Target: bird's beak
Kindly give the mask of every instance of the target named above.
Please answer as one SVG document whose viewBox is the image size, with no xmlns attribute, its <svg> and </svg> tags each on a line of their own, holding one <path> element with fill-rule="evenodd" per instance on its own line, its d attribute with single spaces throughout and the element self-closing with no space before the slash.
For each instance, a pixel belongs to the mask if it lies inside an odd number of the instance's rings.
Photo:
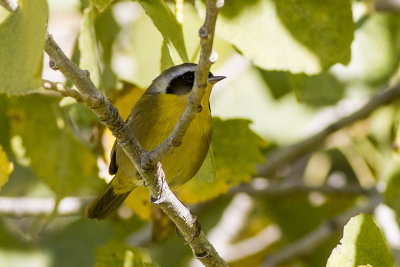
<svg viewBox="0 0 400 267">
<path fill-rule="evenodd" d="M 225 76 L 213 76 L 208 78 L 208 83 L 214 84 L 226 78 Z"/>
</svg>

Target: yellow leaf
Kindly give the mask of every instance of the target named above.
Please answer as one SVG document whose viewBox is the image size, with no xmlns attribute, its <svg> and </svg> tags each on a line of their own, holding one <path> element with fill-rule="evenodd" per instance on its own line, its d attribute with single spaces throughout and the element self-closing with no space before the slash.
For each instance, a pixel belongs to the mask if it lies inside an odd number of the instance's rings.
<svg viewBox="0 0 400 267">
<path fill-rule="evenodd" d="M 8 182 L 8 178 L 10 174 L 13 170 L 13 165 L 12 163 L 8 161 L 6 154 L 1 145 L 0 146 L 0 189 Z"/>
</svg>

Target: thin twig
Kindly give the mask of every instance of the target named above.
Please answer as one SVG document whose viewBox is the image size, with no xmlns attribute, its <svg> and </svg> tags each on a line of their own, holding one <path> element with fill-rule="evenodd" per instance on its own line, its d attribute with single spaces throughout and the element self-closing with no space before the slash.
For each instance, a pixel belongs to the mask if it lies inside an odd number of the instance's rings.
<svg viewBox="0 0 400 267">
<path fill-rule="evenodd" d="M 328 135 L 340 129 L 368 116 L 379 107 L 390 103 L 400 98 L 400 83 L 395 85 L 395 86 L 383 89 L 370 98 L 366 104 L 354 112 L 347 116 L 342 118 L 328 126 L 319 132 L 297 143 L 280 148 L 272 152 L 266 156 L 266 164 L 258 167 L 258 172 L 256 176 L 261 177 L 274 177 L 278 169 L 289 164 L 317 148 L 321 145 Z"/>
<path fill-rule="evenodd" d="M 84 96 L 78 91 L 74 89 L 67 87 L 62 83 L 58 82 L 54 82 L 46 80 L 42 80 L 42 86 L 44 89 L 53 91 L 58 93 L 65 97 L 70 97 L 74 98 L 77 102 L 83 102 L 87 101 L 88 98 Z"/>
<path fill-rule="evenodd" d="M 88 72 L 81 70 L 71 61 L 65 55 L 49 34 L 45 46 L 45 51 L 50 57 L 50 67 L 55 70 L 60 70 L 64 76 L 74 83 L 82 96 L 83 102 L 93 110 L 102 123 L 106 125 L 117 139 L 119 145 L 134 164 L 139 173 L 149 187 L 152 201 L 160 206 L 176 225 L 179 230 L 192 249 L 194 255 L 206 266 L 228 266 L 221 258 L 200 229 L 197 219 L 176 197 L 171 191 L 165 181 L 165 175 L 159 162 L 181 140 L 195 115 L 204 93 L 212 60 L 210 60 L 214 30 L 218 11 L 224 5 L 222 0 L 208 0 L 205 24 L 200 30 L 201 44 L 201 53 L 199 65 L 196 71 L 194 87 L 192 93 L 189 98 L 188 105 L 170 136 L 160 147 L 150 152 L 146 152 L 132 134 L 119 115 L 117 110 L 112 105 L 91 82 Z M 71 92 L 65 89 L 64 93 Z"/>
<path fill-rule="evenodd" d="M 356 206 L 333 218 L 323 223 L 317 228 L 299 240 L 289 245 L 276 253 L 268 255 L 262 266 L 269 267 L 277 266 L 300 256 L 309 254 L 315 250 L 318 246 L 333 235 L 340 229 L 350 220 L 350 218 L 360 213 L 371 213 L 382 200 L 381 195 L 376 190 L 371 193 L 367 203 L 362 206 Z"/>
</svg>

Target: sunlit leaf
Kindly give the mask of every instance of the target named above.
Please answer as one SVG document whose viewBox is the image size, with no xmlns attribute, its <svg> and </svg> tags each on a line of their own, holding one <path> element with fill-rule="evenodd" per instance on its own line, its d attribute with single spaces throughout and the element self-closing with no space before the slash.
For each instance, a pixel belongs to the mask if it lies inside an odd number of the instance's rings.
<svg viewBox="0 0 400 267">
<path fill-rule="evenodd" d="M 52 231 L 50 236 L 42 241 L 43 248 L 46 254 L 50 252 L 51 257 L 54 262 L 57 262 L 57 266 L 61 267 L 78 266 L 94 266 L 95 262 L 95 257 L 94 252 L 97 247 L 106 244 L 107 240 L 112 236 L 113 232 L 109 224 L 106 222 L 99 223 L 95 221 L 82 218 L 79 219 L 67 224 L 57 221 L 58 225 L 63 225 L 63 227 Z"/>
<path fill-rule="evenodd" d="M 100 12 L 105 11 L 103 10 L 107 8 L 106 7 L 114 0 L 90 0 L 90 1 Z"/>
<path fill-rule="evenodd" d="M 275 98 L 279 98 L 294 90 L 297 99 L 299 102 L 308 104 L 314 106 L 321 106 L 334 104 L 342 98 L 344 94 L 344 85 L 332 74 L 328 72 L 324 72 L 315 75 L 295 74 L 291 74 L 290 72 L 278 71 L 271 71 L 259 70 L 262 77 L 271 92 Z"/>
<path fill-rule="evenodd" d="M 167 45 L 165 41 L 162 43 L 161 52 L 161 60 L 160 64 L 161 68 L 161 72 L 162 72 L 167 69 L 175 65 L 174 64 L 174 63 Z"/>
<path fill-rule="evenodd" d="M 8 161 L 7 156 L 1 144 L 0 145 L 0 191 L 3 186 L 3 185 L 7 183 L 9 175 L 13 170 L 13 165 L 12 163 Z"/>
<path fill-rule="evenodd" d="M 160 0 L 143 0 L 139 2 L 142 6 L 155 25 L 162 35 L 172 53 L 177 53 L 183 62 L 188 62 L 188 58 L 185 44 L 182 31 L 182 27 L 176 19 L 173 13 L 168 7 L 164 1 Z"/>
<path fill-rule="evenodd" d="M 390 176 L 387 182 L 386 189 L 384 193 L 385 200 L 385 204 L 387 205 L 394 210 L 397 216 L 397 218 L 400 223 L 400 170 L 395 170 Z"/>
<path fill-rule="evenodd" d="M 360 25 L 356 32 L 354 41 L 352 45 L 352 56 L 350 64 L 346 67 L 338 65 L 334 67 L 334 71 L 342 80 L 356 85 L 361 82 L 376 89 L 385 84 L 388 80 L 398 68 L 398 64 L 400 57 L 400 17 L 394 14 L 374 13 L 366 18 Z"/>
<path fill-rule="evenodd" d="M 31 166 L 39 177 L 45 181 L 53 190 L 61 196 L 73 193 L 84 192 L 85 186 L 93 175 L 96 175 L 96 158 L 93 152 L 87 147 L 81 144 L 73 134 L 65 121 L 63 112 L 59 106 L 59 98 L 50 97 L 39 95 L 31 95 L 23 97 L 15 97 L 10 99 L 10 106 L 8 113 L 11 123 L 12 134 L 21 137 L 22 145 L 26 150 L 26 156 Z"/>
<path fill-rule="evenodd" d="M 127 246 L 123 240 L 111 240 L 104 246 L 100 247 L 96 249 L 96 267 L 107 267 L 111 266 L 132 267 L 149 267 L 156 266 L 151 263 L 151 260 L 148 255 L 146 255 L 142 249 Z"/>
<path fill-rule="evenodd" d="M 214 180 L 215 176 L 215 161 L 214 152 L 211 144 L 210 147 L 206 157 L 201 167 L 197 173 L 196 172 L 195 178 L 209 182 L 211 182 Z"/>
<path fill-rule="evenodd" d="M 250 121 L 238 119 L 233 119 L 224 121 L 218 118 L 213 118 L 213 132 L 212 143 L 215 159 L 215 179 L 211 182 L 212 179 L 204 179 L 194 178 L 176 190 L 181 199 L 186 203 L 195 203 L 215 197 L 226 192 L 231 187 L 237 185 L 242 182 L 249 182 L 251 175 L 255 173 L 255 164 L 264 162 L 264 157 L 261 152 L 261 148 L 265 147 L 267 143 L 248 128 Z"/>
<path fill-rule="evenodd" d="M 116 38 L 120 31 L 120 27 L 114 18 L 113 9 L 109 8 L 104 12 L 97 15 L 95 21 L 95 28 L 96 36 L 101 46 L 101 78 L 101 87 L 104 92 L 108 93 L 112 89 L 117 89 L 117 77 L 112 68 L 113 52 L 113 48 L 114 42 Z"/>
<path fill-rule="evenodd" d="M 334 248 L 331 255 L 328 260 L 327 265 L 329 267 L 344 267 L 368 265 L 373 266 L 393 266 L 393 263 L 390 251 L 382 233 L 375 223 L 372 216 L 364 214 L 361 214 L 354 217 L 348 222 L 344 228 L 343 237 L 340 244 Z"/>
<path fill-rule="evenodd" d="M 271 0 L 253 0 L 249 1 L 233 0 L 226 3 L 221 10 L 216 30 L 218 36 L 235 45 L 240 52 L 247 58 L 251 60 L 259 67 L 272 70 L 285 70 L 295 73 L 304 72 L 308 74 L 318 73 L 336 63 L 348 64 L 350 60 L 350 46 L 353 39 L 354 27 L 350 1 L 346 0 L 336 1 L 332 0 L 323 2 L 300 0 L 289 1 Z"/>
<path fill-rule="evenodd" d="M 298 102 L 306 103 L 311 105 L 316 106 L 332 105 L 339 101 L 343 97 L 344 93 L 344 86 L 338 80 L 338 79 L 328 72 L 324 72 L 319 74 L 310 76 L 302 74 L 289 75 L 291 83 L 297 98 Z"/>
<path fill-rule="evenodd" d="M 91 80 L 97 88 L 100 86 L 100 65 L 101 60 L 98 46 L 95 31 L 94 24 L 95 16 L 93 7 L 90 6 L 85 9 L 83 15 L 83 19 L 79 39 L 80 61 L 79 65 L 81 69 L 89 71 Z"/>
<path fill-rule="evenodd" d="M 47 1 L 43 0 L 20 1 L 19 9 L 8 17 L 0 26 L 0 92 L 6 92 L 12 94 L 20 94 L 37 88 L 41 86 L 41 78 L 43 50 L 44 46 L 48 14 L 48 10 Z"/>
</svg>

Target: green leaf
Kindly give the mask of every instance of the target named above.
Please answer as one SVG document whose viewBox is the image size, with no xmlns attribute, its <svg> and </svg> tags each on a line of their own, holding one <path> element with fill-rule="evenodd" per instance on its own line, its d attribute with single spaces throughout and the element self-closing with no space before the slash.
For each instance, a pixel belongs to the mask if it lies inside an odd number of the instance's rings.
<svg viewBox="0 0 400 267">
<path fill-rule="evenodd" d="M 81 57 L 80 58 L 80 63 L 79 65 L 81 69 L 88 70 L 90 74 L 90 78 L 96 87 L 100 87 L 100 78 L 101 80 L 100 71 L 100 65 L 101 59 L 100 54 L 97 43 L 94 25 L 95 16 L 94 11 L 91 5 L 85 9 L 83 15 L 83 19 L 80 33 L 79 38 L 79 48 Z"/>
<path fill-rule="evenodd" d="M 11 130 L 13 135 L 20 136 L 22 142 L 21 146 L 26 149 L 26 156 L 31 166 L 37 175 L 49 185 L 60 197 L 73 193 L 85 192 L 85 185 L 89 184 L 90 178 L 97 174 L 96 158 L 90 149 L 77 141 L 64 117 L 64 112 L 59 106 L 59 98 L 49 97 L 35 94 L 22 97 L 16 97 L 10 98 L 10 107 L 7 113 L 11 122 Z"/>
<path fill-rule="evenodd" d="M 160 73 L 160 67 L 161 50 L 163 39 L 160 33 L 145 13 L 146 12 L 141 12 L 139 18 L 132 23 L 129 28 L 129 43 L 131 45 L 127 47 L 127 54 L 137 67 L 130 73 L 124 73 L 117 69 L 117 72 L 122 79 L 133 83 L 142 88 L 147 88 L 151 83 Z"/>
<path fill-rule="evenodd" d="M 292 86 L 290 83 L 289 74 L 288 72 L 278 71 L 267 71 L 262 69 L 258 69 L 264 81 L 267 85 L 274 99 L 278 99 L 282 97 L 293 90 Z"/>
<path fill-rule="evenodd" d="M 385 200 L 385 204 L 387 205 L 394 210 L 397 216 L 397 219 L 399 223 L 400 221 L 400 169 L 396 169 L 391 173 L 389 178 L 387 182 L 386 189 L 384 193 Z"/>
<path fill-rule="evenodd" d="M 28 1 L 20 1 L 19 9 L 10 15 L 0 26 L 0 92 L 6 92 L 10 94 L 20 94 L 41 87 L 41 77 L 43 50 L 47 25 L 48 11 L 47 0 L 30 0 Z"/>
<path fill-rule="evenodd" d="M 194 179 L 198 179 L 206 181 L 210 183 L 214 181 L 215 175 L 215 159 L 213 149 L 211 144 L 210 147 L 206 157 L 201 167 L 197 173 L 196 174 Z"/>
<path fill-rule="evenodd" d="M 379 89 L 382 85 L 386 84 L 398 68 L 398 63 L 400 59 L 400 16 L 392 14 L 372 13 L 357 30 L 354 41 L 352 45 L 352 58 L 350 63 L 347 67 L 339 66 L 335 69 L 335 73 L 344 80 L 357 86 L 361 83 L 362 88 L 369 86 L 375 89 Z"/>
<path fill-rule="evenodd" d="M 188 62 L 188 57 L 182 31 L 182 27 L 164 1 L 160 0 L 141 0 L 139 2 L 147 14 L 151 19 L 155 25 L 162 35 L 168 46 L 172 54 L 178 54 L 180 58 L 183 62 Z"/>
<path fill-rule="evenodd" d="M 308 104 L 314 106 L 333 105 L 342 98 L 344 94 L 344 86 L 331 72 L 323 72 L 319 74 L 309 76 L 304 74 L 291 74 L 290 72 L 276 71 L 271 71 L 259 70 L 262 78 L 275 98 L 279 98 L 291 91 L 295 92 L 296 97 L 299 102 Z"/>
<path fill-rule="evenodd" d="M 111 8 L 102 13 L 97 15 L 95 22 L 95 28 L 96 36 L 101 46 L 101 60 L 100 62 L 102 67 L 101 70 L 101 87 L 104 92 L 108 93 L 111 89 L 115 89 L 117 86 L 117 77 L 112 68 L 113 45 L 116 38 L 120 31 L 120 27 L 116 21 L 113 15 L 112 9 Z"/>
<path fill-rule="evenodd" d="M 101 12 L 103 12 L 106 8 L 113 0 L 90 0 L 91 3 Z"/>
<path fill-rule="evenodd" d="M 161 58 L 160 65 L 161 69 L 160 71 L 162 72 L 167 69 L 175 65 L 174 64 L 174 63 L 167 45 L 165 41 L 162 43 L 161 52 Z"/>
<path fill-rule="evenodd" d="M 111 266 L 120 267 L 149 267 L 156 266 L 151 263 L 151 259 L 145 254 L 143 250 L 127 246 L 122 240 L 111 240 L 104 246 L 100 247 L 96 249 L 96 267 L 107 267 Z"/>
<path fill-rule="evenodd" d="M 218 36 L 235 45 L 239 51 L 256 65 L 262 68 L 272 70 L 283 70 L 295 73 L 304 72 L 308 74 L 318 73 L 337 63 L 347 64 L 350 60 L 351 51 L 350 46 L 353 39 L 354 27 L 351 8 L 351 2 L 347 0 L 310 1 L 306 0 L 292 0 L 288 1 L 274 0 L 253 0 L 249 1 L 231 0 L 221 9 L 216 30 Z M 200 9 L 204 15 L 204 4 Z"/>
<path fill-rule="evenodd" d="M 215 179 L 211 182 L 212 178 L 196 177 L 187 182 L 176 190 L 182 200 L 186 203 L 195 203 L 210 199 L 226 192 L 231 187 L 237 185 L 242 182 L 246 182 L 250 181 L 251 175 L 256 173 L 255 163 L 263 163 L 265 159 L 261 151 L 268 143 L 249 129 L 250 120 L 232 119 L 224 121 L 218 118 L 213 118 L 213 132 L 212 143 L 215 159 Z"/>
<path fill-rule="evenodd" d="M 328 260 L 327 265 L 329 267 L 341 267 L 366 265 L 388 267 L 394 267 L 390 251 L 384 238 L 380 230 L 375 223 L 372 216 L 364 214 L 359 214 L 351 219 L 344 228 L 343 237 L 340 244 L 334 248 L 331 255 Z"/>
<path fill-rule="evenodd" d="M 343 97 L 344 93 L 344 88 L 343 84 L 339 82 L 335 76 L 328 72 L 323 72 L 316 75 L 308 76 L 304 74 L 289 75 L 289 77 L 298 101 L 300 102 L 309 104 L 314 106 L 333 105 Z"/>
<path fill-rule="evenodd" d="M 112 235 L 113 231 L 110 225 L 106 222 L 99 223 L 95 221 L 82 218 L 66 225 L 66 222 L 61 219 L 52 221 L 53 224 L 58 226 L 55 231 L 49 232 L 47 238 L 42 241 L 43 249 L 47 254 L 50 252 L 53 262 L 57 262 L 56 267 L 85 266 L 94 266 L 95 262 L 95 257 L 94 252 L 97 246 L 105 244 Z M 55 266 L 50 264 L 44 266 Z"/>
</svg>

